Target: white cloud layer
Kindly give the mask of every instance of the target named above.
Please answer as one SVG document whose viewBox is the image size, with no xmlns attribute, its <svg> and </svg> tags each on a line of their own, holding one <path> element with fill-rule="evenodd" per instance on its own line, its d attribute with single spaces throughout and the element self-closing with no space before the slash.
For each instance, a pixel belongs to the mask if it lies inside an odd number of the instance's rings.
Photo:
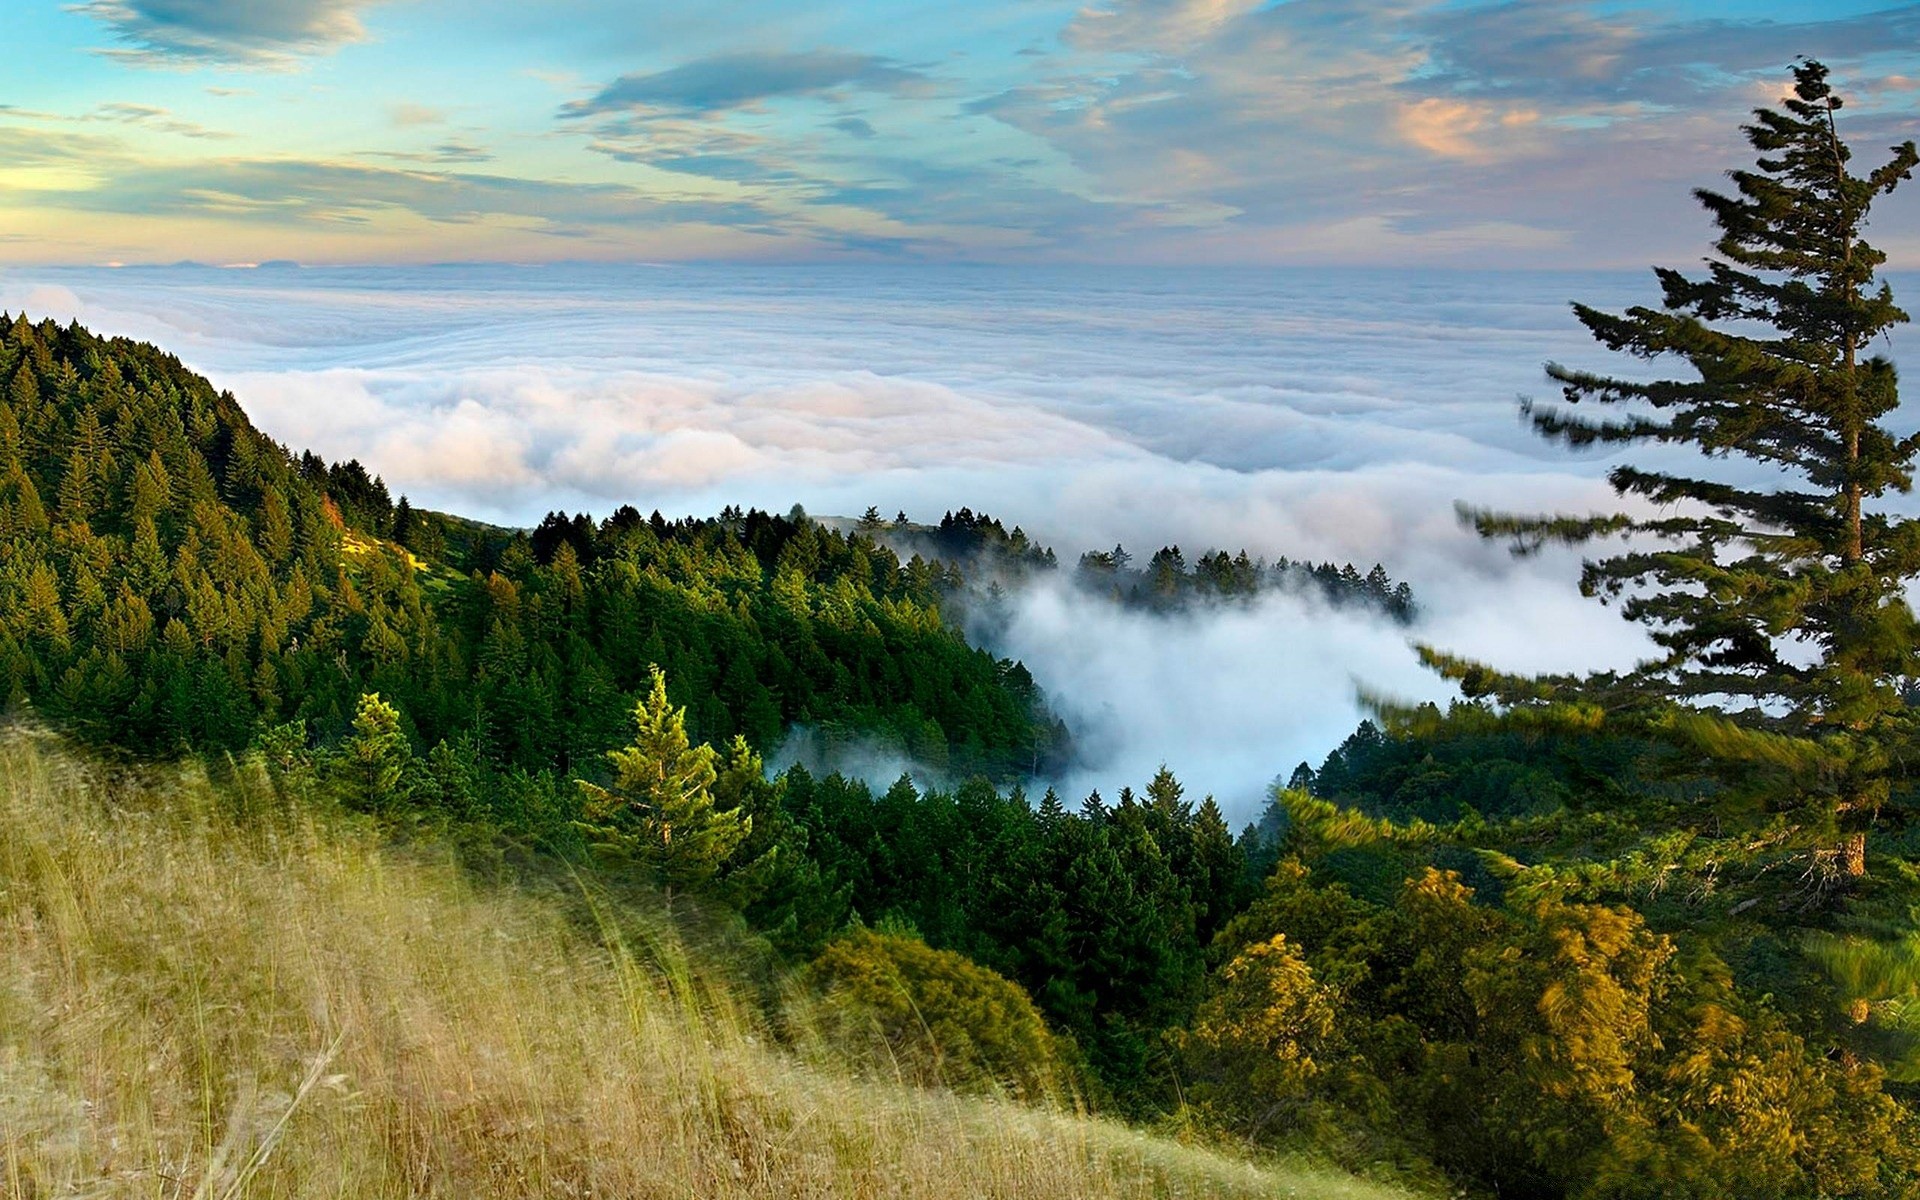
<svg viewBox="0 0 1920 1200">
<path fill-rule="evenodd" d="M 1142 554 L 1164 543 L 1384 565 L 1414 585 L 1427 614 L 1412 632 L 1288 597 L 1177 621 L 1104 609 L 1049 589 L 1023 596 L 1001 649 L 1027 661 L 1079 734 L 1088 759 L 1071 788 L 1138 786 L 1160 761 L 1244 820 L 1272 776 L 1321 757 L 1359 720 L 1358 689 L 1436 698 L 1445 690 L 1414 663 L 1409 636 L 1525 670 L 1628 663 L 1645 644 L 1611 613 L 1577 597 L 1570 557 L 1517 564 L 1460 529 L 1453 503 L 1579 511 L 1606 503 L 1605 457 L 1570 455 L 1539 444 L 1515 417 L 1516 394 L 1541 394 L 1543 359 L 1609 367 L 1564 309 L 1571 297 L 1613 307 L 1650 298 L 1651 280 L 1632 275 L 713 267 L 261 271 L 43 271 L 0 274 L 0 304 L 156 341 L 237 394 L 263 428 L 294 447 L 361 459 L 417 503 L 525 525 L 553 507 L 710 513 L 729 503 L 847 514 L 875 505 L 929 520 L 963 504 L 1023 525 L 1071 562 L 1081 550 L 1123 541 Z"/>
</svg>

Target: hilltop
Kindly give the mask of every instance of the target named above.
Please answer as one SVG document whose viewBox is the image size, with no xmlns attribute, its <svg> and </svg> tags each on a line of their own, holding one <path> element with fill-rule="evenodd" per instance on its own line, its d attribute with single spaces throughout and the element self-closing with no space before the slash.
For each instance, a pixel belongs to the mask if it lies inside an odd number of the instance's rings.
<svg viewBox="0 0 1920 1200">
<path fill-rule="evenodd" d="M 617 741 L 651 664 L 665 668 L 701 736 L 769 747 L 790 724 L 824 725 L 878 737 L 937 767 L 1004 778 L 1062 752 L 1064 737 L 1025 670 L 972 647 L 942 619 L 928 568 L 911 569 L 874 540 L 757 512 L 726 520 L 665 520 L 627 507 L 556 540 L 414 510 L 359 464 L 291 453 L 255 428 L 237 402 L 156 348 L 18 316 L 0 321 L 0 694 L 32 705 L 102 743 L 151 752 L 245 746 L 262 727 L 297 721 L 322 740 L 343 732 L 363 691 L 397 703 L 410 733 L 428 746 L 473 734 L 496 767 L 564 771 Z"/>
</svg>

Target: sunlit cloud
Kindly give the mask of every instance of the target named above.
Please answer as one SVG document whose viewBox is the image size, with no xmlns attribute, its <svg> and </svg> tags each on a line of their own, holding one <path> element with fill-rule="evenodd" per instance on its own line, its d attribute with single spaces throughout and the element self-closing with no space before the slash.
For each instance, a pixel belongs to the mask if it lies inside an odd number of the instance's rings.
<svg viewBox="0 0 1920 1200">
<path fill-rule="evenodd" d="M 448 120 L 448 115 L 444 110 L 431 106 L 409 102 L 394 103 L 388 107 L 389 117 L 393 125 L 399 128 L 409 128 L 428 125 L 443 124 Z"/>
<path fill-rule="evenodd" d="M 1472 162 L 1484 162 L 1496 156 L 1500 147 L 1494 143 L 1492 135 L 1524 128 L 1537 122 L 1539 115 L 1534 109 L 1517 109 L 1501 112 L 1495 106 L 1467 101 L 1430 97 L 1402 107 L 1398 117 L 1399 130 L 1411 144 L 1432 155 Z"/>
<path fill-rule="evenodd" d="M 950 6 L 907 0 L 885 11 L 829 10 L 758 0 L 722 13 L 569 0 L 538 21 L 514 5 L 464 8 L 351 0 L 97 0 L 65 10 L 79 43 L 118 57 L 64 51 L 59 105 L 20 90 L 0 118 L 14 127 L 85 123 L 124 135 L 104 148 L 112 165 L 36 166 L 6 217 L 39 235 L 0 253 L 150 260 L 318 256 L 321 261 L 461 259 L 487 251 L 474 222 L 512 231 L 493 246 L 518 260 L 732 257 L 982 259 L 1164 263 L 1325 262 L 1616 266 L 1694 252 L 1700 229 L 1689 193 L 1746 155 L 1737 128 L 1754 105 L 1775 101 L 1796 56 L 1823 56 L 1851 97 L 1849 133 L 1869 147 L 1907 135 L 1920 105 L 1920 4 L 1823 12 L 1754 0 L 1739 18 L 1709 0 L 1630 9 L 1600 0 L 1053 0 L 956 16 Z M 1875 234 L 1900 254 L 1920 236 L 1920 218 L 1892 205 Z M 176 73 L 127 69 L 135 64 L 201 67 L 219 78 L 185 90 Z M 95 213 L 139 214 L 104 240 Z M 282 252 L 266 245 L 270 214 L 279 214 Z"/>
</svg>

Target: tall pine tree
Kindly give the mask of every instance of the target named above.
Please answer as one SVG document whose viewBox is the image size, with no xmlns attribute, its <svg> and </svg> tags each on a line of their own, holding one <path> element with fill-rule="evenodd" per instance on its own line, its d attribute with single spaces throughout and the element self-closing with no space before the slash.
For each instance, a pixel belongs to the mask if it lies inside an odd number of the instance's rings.
<svg viewBox="0 0 1920 1200">
<path fill-rule="evenodd" d="M 1887 512 L 1885 497 L 1910 490 L 1920 437 L 1901 437 L 1885 423 L 1898 404 L 1894 364 L 1871 351 L 1875 337 L 1906 318 L 1876 274 L 1886 256 L 1862 240 L 1870 209 L 1920 162 L 1911 140 L 1870 174 L 1854 174 L 1836 119 L 1841 107 L 1820 62 L 1804 61 L 1780 110 L 1761 108 L 1745 132 L 1758 157 L 1755 169 L 1731 171 L 1732 193 L 1696 192 L 1721 232 L 1703 279 L 1657 269 L 1663 304 L 1612 314 L 1575 304 L 1577 317 L 1606 348 L 1647 360 L 1683 360 L 1697 378 L 1646 382 L 1548 365 L 1568 405 L 1608 405 L 1609 415 L 1527 408 L 1538 433 L 1570 445 L 1676 446 L 1751 465 L 1716 478 L 1621 464 L 1608 478 L 1637 511 L 1584 517 L 1526 517 L 1468 511 L 1482 536 L 1509 539 L 1517 552 L 1622 536 L 1626 550 L 1585 562 L 1580 588 L 1647 626 L 1661 653 L 1624 674 L 1524 681 L 1435 653 L 1428 657 L 1469 692 L 1527 708 L 1574 702 L 1589 712 L 1634 713 L 1709 764 L 1723 804 L 1778 845 L 1797 847 L 1824 881 L 1866 874 L 1866 831 L 1911 773 L 1916 724 L 1902 691 L 1915 673 L 1920 631 L 1903 589 L 1920 570 L 1920 522 Z"/>
</svg>

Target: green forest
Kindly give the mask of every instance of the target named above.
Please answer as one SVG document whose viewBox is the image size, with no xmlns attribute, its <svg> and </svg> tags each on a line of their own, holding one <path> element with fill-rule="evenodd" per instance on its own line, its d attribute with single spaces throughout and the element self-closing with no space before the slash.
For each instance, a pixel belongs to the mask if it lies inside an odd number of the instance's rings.
<svg viewBox="0 0 1920 1200">
<path fill-rule="evenodd" d="M 874 512 L 847 523 L 729 508 L 711 519 L 553 514 L 532 530 L 504 530 L 398 501 L 361 465 L 291 451 L 252 426 L 241 405 L 158 348 L 18 314 L 0 324 L 0 688 L 15 722 L 53 728 L 113 762 L 195 761 L 219 777 L 257 766 L 305 804 L 348 810 L 400 843 L 440 839 L 488 886 L 547 890 L 589 876 L 618 904 L 652 907 L 759 947 L 771 972 L 825 998 L 825 1031 L 884 1073 L 1113 1115 L 1202 1144 L 1312 1159 L 1434 1195 L 1541 1198 L 1920 1196 L 1920 718 L 1920 633 L 1906 591 L 1920 571 L 1920 521 L 1899 515 L 1920 445 L 1898 425 L 1896 373 L 1874 339 L 1904 318 L 1863 235 L 1870 209 L 1920 163 L 1911 143 L 1859 174 L 1823 67 L 1802 63 L 1791 96 L 1746 129 L 1758 161 L 1700 199 L 1721 232 L 1703 276 L 1658 269 L 1658 301 L 1617 314 L 1574 306 L 1599 346 L 1628 360 L 1620 378 L 1549 365 L 1561 403 L 1525 409 L 1539 435 L 1567 445 L 1615 447 L 1621 512 L 1588 517 L 1463 511 L 1482 535 L 1526 555 L 1552 543 L 1587 547 L 1579 591 L 1649 629 L 1659 653 L 1628 672 L 1531 678 L 1421 647 L 1462 698 L 1448 707 L 1385 705 L 1319 764 L 1285 765 L 1263 818 L 1239 830 L 1168 770 L 1079 797 L 1046 786 L 1074 756 L 1072 736 L 1027 668 L 979 649 L 965 634 L 1009 590 L 1045 574 L 1155 612 L 1299 587 L 1419 630 L 1413 590 L 1387 572 L 1163 547 L 1142 565 L 1118 545 L 1062 570 L 1053 551 L 969 508 L 928 526 Z M 792 728 L 895 746 L 929 773 L 889 786 L 766 760 Z M 1636 449 L 1680 447 L 1704 453 L 1701 477 L 1632 465 Z"/>
</svg>

